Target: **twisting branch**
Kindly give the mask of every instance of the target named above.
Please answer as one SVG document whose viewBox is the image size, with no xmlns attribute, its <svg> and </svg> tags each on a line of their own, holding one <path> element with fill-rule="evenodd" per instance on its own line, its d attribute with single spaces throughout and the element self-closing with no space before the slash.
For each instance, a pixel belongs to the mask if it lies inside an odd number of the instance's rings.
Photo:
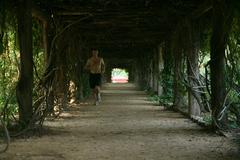
<svg viewBox="0 0 240 160">
<path fill-rule="evenodd" d="M 61 35 L 68 29 L 74 25 L 75 25 L 81 22 L 82 21 L 83 21 L 92 17 L 94 15 L 89 14 L 88 16 L 81 18 L 75 21 L 63 28 L 60 32 L 55 35 L 51 43 L 50 51 L 49 56 L 50 57 L 49 60 L 48 66 L 45 73 L 45 76 L 42 78 L 46 80 L 49 77 L 53 74 L 55 69 L 51 69 L 49 72 L 48 70 L 50 67 L 53 55 L 54 46 L 58 37 Z M 52 74 L 49 74 L 50 73 Z"/>
<path fill-rule="evenodd" d="M 190 88 L 193 94 L 193 95 L 197 100 L 200 106 L 204 106 L 203 108 L 207 109 L 211 114 L 211 111 L 210 104 L 207 99 L 206 91 L 204 91 L 204 88 L 206 88 L 206 84 L 205 84 L 200 80 L 201 74 L 198 75 L 200 75 L 199 79 L 198 77 L 194 70 L 193 69 L 192 64 L 191 64 L 189 59 L 186 59 L 189 61 L 189 65 L 192 73 L 193 73 L 194 77 L 190 77 L 188 78 L 192 78 L 193 81 L 198 85 L 196 89 L 196 87 L 192 87 L 192 85 Z M 200 100 L 200 98 L 197 93 L 197 92 L 202 94 L 199 95 L 203 98 L 202 99 L 203 105 L 200 105 L 200 103 L 202 104 Z M 200 89 L 202 90 L 199 90 Z"/>
<path fill-rule="evenodd" d="M 210 87 L 210 85 L 208 77 L 209 73 L 208 72 L 208 68 L 210 64 L 210 61 L 208 61 L 208 63 L 204 66 L 205 68 L 205 82 L 207 91 L 210 96 L 212 96 L 211 91 L 209 85 Z"/>
<path fill-rule="evenodd" d="M 49 57 L 50 55 L 48 66 L 44 75 L 40 81 L 40 84 L 38 84 L 44 87 L 39 87 L 40 90 L 43 89 L 41 92 L 42 92 L 45 94 L 35 101 L 33 106 L 35 110 L 34 109 L 33 118 L 30 124 L 31 125 L 33 125 L 37 123 L 40 125 L 38 126 L 42 126 L 44 120 L 48 115 L 50 111 L 49 104 L 48 105 L 49 101 L 50 93 L 52 92 L 53 88 L 53 84 L 55 76 L 54 75 L 58 67 L 55 67 L 51 66 L 52 60 L 53 60 L 54 50 L 54 45 L 55 45 L 57 40 L 60 36 L 61 35 L 71 27 L 74 25 L 78 24 L 83 21 L 91 17 L 92 17 L 92 15 L 88 15 L 88 16 L 81 18 L 63 28 L 60 32 L 55 35 L 51 43 L 50 53 Z"/>
<path fill-rule="evenodd" d="M 38 93 L 42 93 L 42 96 L 36 100 L 33 104 L 33 109 L 34 107 L 32 119 L 30 121 L 27 127 L 19 132 L 11 135 L 11 137 L 15 137 L 20 136 L 24 134 L 28 131 L 33 129 L 37 127 L 36 126 L 41 128 L 45 119 L 49 114 L 51 112 L 49 104 L 49 98 L 51 93 L 53 89 L 53 86 L 55 75 L 54 75 L 58 68 L 53 62 L 55 54 L 54 53 L 54 47 L 56 44 L 57 39 L 66 31 L 71 27 L 93 16 L 89 15 L 87 16 L 79 19 L 63 28 L 62 30 L 55 35 L 51 43 L 48 65 L 46 69 L 44 74 L 39 81 L 39 83 L 36 88 L 36 89 Z M 36 67 L 34 64 L 34 68 L 37 75 L 38 75 L 37 72 Z"/>
<path fill-rule="evenodd" d="M 0 150 L 0 153 L 3 153 L 7 151 L 10 144 L 10 138 L 9 133 L 4 121 L 3 120 L 0 114 L 0 118 L 1 124 L 4 130 L 5 137 L 6 141 L 5 139 L 6 143 L 6 145 L 4 149 L 2 150 Z"/>
<path fill-rule="evenodd" d="M 192 73 L 193 71 L 193 76 L 187 78 L 184 76 L 182 75 L 185 75 L 184 70 L 184 68 L 181 69 L 181 73 L 180 71 L 179 74 L 180 79 L 187 89 L 190 90 L 191 93 L 197 101 L 197 102 L 200 106 L 202 111 L 206 110 L 210 112 L 211 114 L 210 101 L 211 100 L 208 100 L 207 92 L 205 91 L 206 87 L 206 83 L 205 85 L 203 81 L 201 81 L 202 74 L 201 76 L 200 74 L 200 78 L 197 78 L 197 74 L 193 70 L 191 63 L 189 63 L 191 71 Z M 197 84 L 197 85 L 193 87 L 190 83 L 188 79 L 192 79 L 193 82 Z M 198 93 L 200 93 L 200 98 L 198 94 Z M 184 66 L 184 64 L 181 65 Z M 182 63 L 184 63 L 183 61 Z"/>
<path fill-rule="evenodd" d="M 81 22 L 82 21 L 83 21 L 92 17 L 94 15 L 90 14 L 88 16 L 81 18 L 75 21 L 63 28 L 60 32 L 55 35 L 53 39 L 51 45 L 50 54 L 51 56 L 51 51 L 52 53 L 53 49 L 55 42 L 60 35 L 62 34 L 68 29 L 74 25 L 75 25 Z"/>
</svg>

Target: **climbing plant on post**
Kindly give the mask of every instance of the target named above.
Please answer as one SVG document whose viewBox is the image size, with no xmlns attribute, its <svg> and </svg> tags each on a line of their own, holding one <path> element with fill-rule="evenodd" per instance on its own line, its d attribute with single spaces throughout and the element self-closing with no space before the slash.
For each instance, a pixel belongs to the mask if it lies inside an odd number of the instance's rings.
<svg viewBox="0 0 240 160">
<path fill-rule="evenodd" d="M 160 103 L 162 103 L 165 105 L 170 106 L 173 100 L 173 55 L 171 51 L 170 40 L 166 40 L 164 43 L 163 47 L 162 51 L 163 49 L 162 59 L 163 57 L 163 68 L 160 74 L 160 80 L 162 87 L 162 93 L 160 101 Z"/>
<path fill-rule="evenodd" d="M 32 106 L 32 101 L 33 79 L 33 64 L 32 43 L 32 22 L 31 5 L 32 1 L 30 0 L 20 0 L 18 6 L 17 15 L 18 29 L 18 33 L 20 52 L 20 72 L 19 79 L 16 90 L 17 99 L 19 106 L 19 120 L 20 124 L 22 127 L 26 127 L 30 122 L 32 118 L 33 107 Z"/>
<path fill-rule="evenodd" d="M 210 58 L 211 58 L 210 64 L 211 76 L 210 74 L 211 84 L 211 101 L 213 122 L 213 126 L 214 128 L 218 128 L 222 126 L 225 122 L 226 116 L 220 116 L 221 111 L 224 109 L 224 100 L 226 95 L 225 78 L 225 61 L 224 63 L 225 54 L 226 42 L 229 35 L 229 31 L 231 27 L 232 16 L 231 11 L 230 4 L 225 0 L 220 1 L 218 0 L 214 0 L 213 3 L 213 25 L 212 29 L 211 46 Z"/>
</svg>

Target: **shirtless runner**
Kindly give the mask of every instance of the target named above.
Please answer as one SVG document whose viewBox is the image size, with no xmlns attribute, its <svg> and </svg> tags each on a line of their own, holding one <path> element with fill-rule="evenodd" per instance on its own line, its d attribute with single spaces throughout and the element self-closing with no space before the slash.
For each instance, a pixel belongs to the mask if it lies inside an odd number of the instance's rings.
<svg viewBox="0 0 240 160">
<path fill-rule="evenodd" d="M 100 88 L 102 79 L 102 75 L 105 71 L 105 66 L 103 58 L 99 57 L 98 58 L 98 53 L 99 53 L 97 49 L 92 49 L 92 57 L 90 57 L 87 61 L 86 66 L 85 64 L 85 69 L 89 71 L 90 75 L 89 76 L 89 81 L 90 87 L 94 96 L 95 100 L 95 105 L 98 105 L 101 101 Z"/>
</svg>

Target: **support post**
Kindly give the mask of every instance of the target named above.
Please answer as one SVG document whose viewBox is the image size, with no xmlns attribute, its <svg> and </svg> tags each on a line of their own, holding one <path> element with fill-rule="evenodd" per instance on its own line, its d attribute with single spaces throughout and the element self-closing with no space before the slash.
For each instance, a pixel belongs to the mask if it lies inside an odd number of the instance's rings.
<svg viewBox="0 0 240 160">
<path fill-rule="evenodd" d="M 225 81 L 225 61 L 224 63 L 225 54 L 226 42 L 229 35 L 229 31 L 231 27 L 232 18 L 230 4 L 225 0 L 221 1 L 217 0 L 213 0 L 213 27 L 211 41 L 211 50 L 210 57 L 211 59 L 210 64 L 211 76 L 210 74 L 211 84 L 211 104 L 212 110 L 213 124 L 213 128 L 217 128 L 219 124 L 225 125 L 226 116 L 221 119 L 217 119 L 219 118 L 219 114 L 223 108 L 223 105 L 226 94 Z"/>
<path fill-rule="evenodd" d="M 158 77 L 163 75 L 159 75 L 161 74 L 163 69 L 164 69 L 164 65 L 163 54 L 163 47 L 164 43 L 158 46 Z M 161 96 L 163 93 L 163 87 L 159 79 L 158 82 L 158 96 Z"/>
<path fill-rule="evenodd" d="M 155 48 L 153 52 L 153 89 L 155 93 L 158 93 L 159 77 L 159 68 L 158 63 L 159 65 L 158 53 L 159 55 L 158 50 L 158 48 Z"/>
<path fill-rule="evenodd" d="M 175 33 L 172 38 L 172 50 L 174 57 L 173 64 L 174 62 L 174 69 L 173 74 L 174 72 L 173 93 L 174 97 L 173 98 L 173 107 L 174 109 L 178 109 L 179 107 L 183 105 L 183 96 L 184 96 L 181 92 L 181 77 L 180 77 L 182 65 L 183 56 L 183 52 L 180 35 L 180 23 Z"/>
<path fill-rule="evenodd" d="M 181 67 L 182 55 L 181 51 L 179 52 L 175 51 L 174 67 L 174 80 L 173 84 L 174 90 L 173 88 L 174 96 L 174 100 L 173 104 L 174 108 L 177 108 L 181 106 L 182 105 L 182 101 L 183 95 L 181 95 L 180 88 L 180 75 L 179 77 Z M 180 55 L 177 55 L 178 54 Z"/>
<path fill-rule="evenodd" d="M 112 77 L 112 68 L 113 70 L 112 66 L 110 66 L 106 67 L 105 75 L 107 84 L 108 83 L 111 83 L 112 82 L 111 77 L 112 79 L 111 75 Z M 106 64 L 108 62 L 105 62 L 105 66 Z"/>
<path fill-rule="evenodd" d="M 149 78 L 150 82 L 149 81 L 150 87 L 152 90 L 154 86 L 154 66 L 153 53 L 151 53 L 150 61 L 149 66 L 150 69 L 149 72 L 150 70 L 149 74 Z"/>
<path fill-rule="evenodd" d="M 20 124 L 22 127 L 26 127 L 30 122 L 32 118 L 33 107 L 32 106 L 32 101 L 33 79 L 33 64 L 32 43 L 32 20 L 31 7 L 32 1 L 30 0 L 21 0 L 19 2 L 17 15 L 18 29 L 19 44 L 20 50 L 20 75 L 16 90 L 17 99 L 19 106 L 19 120 Z"/>
<path fill-rule="evenodd" d="M 187 70 L 189 85 L 190 85 L 188 91 L 188 111 L 190 116 L 193 117 L 199 117 L 201 113 L 200 106 L 198 103 L 197 99 L 194 97 L 199 97 L 200 100 L 200 96 L 198 91 L 197 93 L 198 88 L 196 87 L 198 86 L 197 82 L 199 79 L 199 70 L 198 61 L 199 55 L 200 41 L 200 37 L 199 32 L 198 25 L 193 25 L 192 22 L 189 21 L 188 29 L 187 31 L 189 39 L 189 44 L 187 47 Z"/>
</svg>

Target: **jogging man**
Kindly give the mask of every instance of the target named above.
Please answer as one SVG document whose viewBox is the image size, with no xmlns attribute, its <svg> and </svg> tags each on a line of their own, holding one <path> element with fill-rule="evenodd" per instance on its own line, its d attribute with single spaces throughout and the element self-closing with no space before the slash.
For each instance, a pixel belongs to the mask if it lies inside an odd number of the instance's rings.
<svg viewBox="0 0 240 160">
<path fill-rule="evenodd" d="M 99 57 L 98 58 L 99 51 L 96 49 L 92 49 L 92 55 L 87 61 L 86 66 L 85 64 L 85 69 L 89 71 L 90 75 L 89 76 L 89 81 L 90 87 L 94 96 L 95 100 L 95 105 L 98 105 L 101 100 L 100 90 L 102 78 L 102 75 L 105 71 L 105 66 L 103 58 Z"/>
</svg>

